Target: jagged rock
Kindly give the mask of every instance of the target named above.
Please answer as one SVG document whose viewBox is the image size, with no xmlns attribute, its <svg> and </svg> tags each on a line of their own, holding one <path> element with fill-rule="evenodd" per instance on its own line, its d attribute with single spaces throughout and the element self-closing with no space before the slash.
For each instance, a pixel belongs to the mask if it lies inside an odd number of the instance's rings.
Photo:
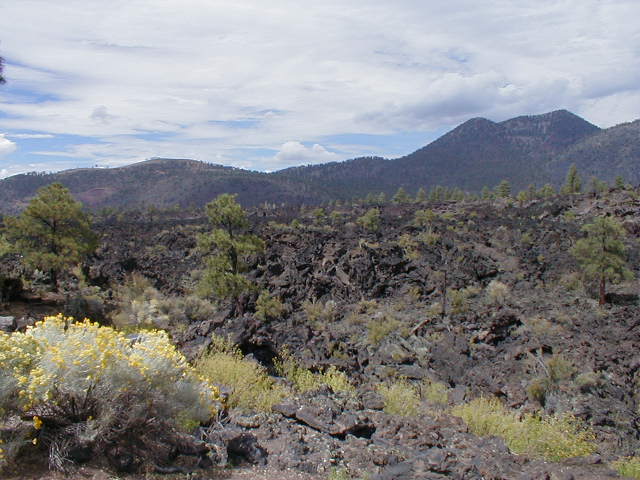
<svg viewBox="0 0 640 480">
<path fill-rule="evenodd" d="M 1 331 L 10 332 L 14 331 L 16 328 L 16 322 L 15 317 L 11 316 L 0 316 L 0 329 Z"/>
</svg>

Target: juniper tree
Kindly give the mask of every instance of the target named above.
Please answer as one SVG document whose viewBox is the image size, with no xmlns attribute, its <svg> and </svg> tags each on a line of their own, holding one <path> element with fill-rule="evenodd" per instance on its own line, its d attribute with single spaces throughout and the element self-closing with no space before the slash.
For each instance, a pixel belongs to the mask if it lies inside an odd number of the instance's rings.
<svg viewBox="0 0 640 480">
<path fill-rule="evenodd" d="M 57 292 L 59 274 L 80 262 L 95 249 L 97 238 L 91 230 L 89 216 L 82 211 L 82 204 L 74 199 L 69 190 L 60 183 L 55 183 L 40 189 L 19 217 L 5 217 L 5 236 L 10 251 L 21 255 L 22 260 L 28 267 L 41 270 L 49 273 L 53 289 Z"/>
<path fill-rule="evenodd" d="M 615 283 L 625 279 L 631 279 L 633 275 L 626 265 L 624 240 L 626 236 L 622 225 L 612 217 L 597 217 L 594 222 L 583 226 L 582 231 L 586 232 L 586 237 L 578 240 L 571 250 L 572 255 L 576 258 L 587 278 L 591 278 L 599 281 L 599 305 L 605 304 L 606 286 L 607 281 Z"/>
<path fill-rule="evenodd" d="M 254 288 L 253 283 L 243 275 L 248 268 L 248 260 L 251 255 L 264 251 L 264 242 L 257 236 L 249 233 L 249 223 L 244 210 L 235 200 L 236 195 L 228 194 L 221 194 L 214 200 L 206 205 L 206 213 L 214 229 L 209 233 L 201 234 L 198 238 L 198 248 L 205 257 L 205 267 L 199 285 L 199 293 L 204 296 L 216 296 L 223 299 L 231 299 L 236 301 L 236 307 L 239 308 L 238 300 L 241 294 L 249 291 Z"/>
</svg>

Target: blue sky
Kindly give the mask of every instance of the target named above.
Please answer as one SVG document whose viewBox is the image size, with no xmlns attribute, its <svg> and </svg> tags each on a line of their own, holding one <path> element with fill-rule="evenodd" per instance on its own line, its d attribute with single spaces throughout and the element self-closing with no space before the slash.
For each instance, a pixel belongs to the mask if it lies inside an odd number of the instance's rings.
<svg viewBox="0 0 640 480">
<path fill-rule="evenodd" d="M 232 0 L 3 0 L 0 4 L 0 55 L 6 59 L 6 85 L 0 86 L 0 177 L 27 171 L 51 171 L 78 167 L 123 165 L 153 157 L 190 158 L 268 172 L 295 165 L 335 161 L 365 155 L 396 157 L 412 152 L 468 118 L 482 116 L 496 120 L 566 108 L 603 127 L 640 118 L 640 30 L 640 3 L 635 0 L 541 0 L 534 2 L 503 0 L 461 0 L 437 1 L 327 0 L 323 2 Z"/>
</svg>

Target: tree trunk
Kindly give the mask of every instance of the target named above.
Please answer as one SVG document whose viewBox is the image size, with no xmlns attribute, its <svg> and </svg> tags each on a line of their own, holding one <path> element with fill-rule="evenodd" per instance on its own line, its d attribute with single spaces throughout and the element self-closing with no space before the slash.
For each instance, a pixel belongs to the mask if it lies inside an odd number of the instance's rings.
<svg viewBox="0 0 640 480">
<path fill-rule="evenodd" d="M 605 298 L 605 278 L 604 274 L 601 274 L 599 292 L 599 305 L 604 305 L 606 301 Z"/>
<path fill-rule="evenodd" d="M 58 277 L 57 270 L 53 269 L 50 269 L 50 275 L 52 286 L 52 288 L 53 292 L 57 293 L 58 291 Z"/>
</svg>

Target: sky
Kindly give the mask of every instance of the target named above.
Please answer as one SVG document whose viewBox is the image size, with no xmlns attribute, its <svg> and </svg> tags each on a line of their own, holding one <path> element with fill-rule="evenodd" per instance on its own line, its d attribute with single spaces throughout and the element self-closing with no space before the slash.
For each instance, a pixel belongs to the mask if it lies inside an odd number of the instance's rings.
<svg viewBox="0 0 640 480">
<path fill-rule="evenodd" d="M 0 85 L 0 178 L 28 171 L 53 171 L 81 167 L 115 167 L 155 157 L 186 158 L 262 171 L 373 155 L 394 158 L 413 152 L 469 118 L 482 116 L 495 121 L 565 108 L 603 128 L 640 118 L 640 2 L 636 0 L 395 0 L 269 0 L 1 0 L 0 5 L 0 57 L 4 57 L 6 85 Z"/>
</svg>

